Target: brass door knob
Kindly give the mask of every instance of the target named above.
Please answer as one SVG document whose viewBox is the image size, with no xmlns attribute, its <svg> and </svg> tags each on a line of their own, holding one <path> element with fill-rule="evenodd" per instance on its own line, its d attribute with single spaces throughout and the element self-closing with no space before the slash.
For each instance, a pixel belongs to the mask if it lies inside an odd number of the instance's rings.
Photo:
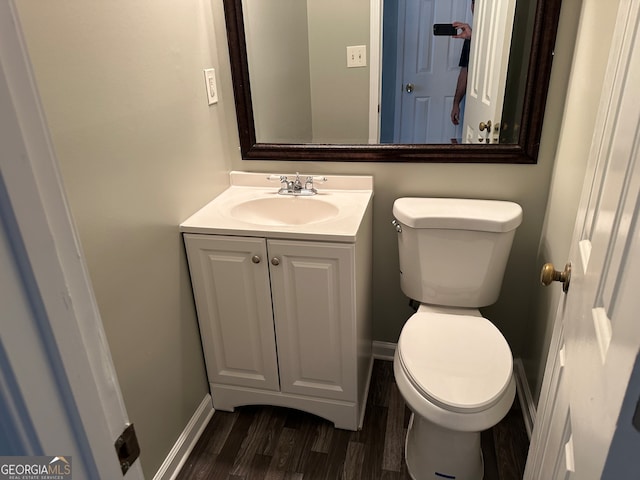
<svg viewBox="0 0 640 480">
<path fill-rule="evenodd" d="M 486 122 L 480 122 L 479 125 L 479 130 L 482 131 L 486 130 L 489 134 L 492 124 L 491 120 L 489 120 L 485 123 Z"/>
<path fill-rule="evenodd" d="M 413 92 L 415 87 L 414 84 L 410 83 L 407 83 L 405 88 L 407 93 L 411 93 Z"/>
<path fill-rule="evenodd" d="M 571 264 L 570 262 L 565 265 L 564 271 L 557 271 L 552 263 L 547 263 L 543 266 L 541 271 L 540 280 L 542 285 L 546 286 L 550 285 L 553 281 L 557 281 L 562 282 L 563 290 L 564 293 L 567 293 L 569 288 L 571 276 Z"/>
</svg>

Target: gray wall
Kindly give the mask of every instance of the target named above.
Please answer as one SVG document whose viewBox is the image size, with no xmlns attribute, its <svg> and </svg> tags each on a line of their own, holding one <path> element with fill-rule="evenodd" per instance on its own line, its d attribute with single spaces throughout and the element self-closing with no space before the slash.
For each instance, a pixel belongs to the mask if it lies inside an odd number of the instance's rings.
<svg viewBox="0 0 640 480">
<path fill-rule="evenodd" d="M 337 173 L 372 174 L 375 178 L 374 221 L 374 339 L 395 342 L 410 311 L 399 288 L 396 237 L 390 224 L 393 199 L 407 195 L 492 198 L 514 200 L 524 207 L 524 222 L 518 230 L 499 303 L 484 312 L 501 328 L 517 356 L 528 355 L 530 365 L 541 361 L 546 336 L 540 334 L 537 348 L 530 348 L 531 330 L 547 331 L 548 312 L 534 318 L 529 314 L 537 287 L 539 260 L 537 255 L 562 118 L 578 9 L 565 7 L 557 49 L 538 165 L 504 165 L 242 161 L 239 153 L 232 88 L 221 0 L 140 1 L 108 3 L 97 0 L 69 0 L 63 3 L 20 0 L 18 7 L 69 201 L 79 232 L 129 415 L 136 424 L 143 451 L 141 460 L 146 476 L 152 477 L 207 391 L 207 386 L 183 247 L 176 225 L 226 187 L 229 169 L 271 172 Z M 220 101 L 216 106 L 207 107 L 202 68 L 217 67 Z M 348 44 L 367 43 L 353 37 Z"/>
<path fill-rule="evenodd" d="M 17 5 L 68 198 L 79 233 L 129 417 L 135 424 L 142 450 L 141 460 L 145 475 L 151 479 L 208 391 L 198 330 L 183 245 L 176 226 L 226 186 L 232 147 L 227 138 L 236 130 L 224 120 L 223 106 L 207 107 L 202 69 L 219 64 L 209 0 L 106 2 L 99 0 L 70 0 L 63 3 L 21 0 Z"/>
</svg>

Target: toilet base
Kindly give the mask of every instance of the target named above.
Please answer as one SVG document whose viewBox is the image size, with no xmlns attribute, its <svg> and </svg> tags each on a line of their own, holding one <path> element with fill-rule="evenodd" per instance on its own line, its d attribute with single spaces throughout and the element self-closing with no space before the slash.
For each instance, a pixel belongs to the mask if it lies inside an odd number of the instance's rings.
<svg viewBox="0 0 640 480">
<path fill-rule="evenodd" d="M 413 480 L 482 480 L 484 473 L 484 468 L 481 447 L 481 439 L 480 432 L 463 432 L 446 429 L 412 413 L 405 443 L 405 457 L 409 474 Z"/>
</svg>

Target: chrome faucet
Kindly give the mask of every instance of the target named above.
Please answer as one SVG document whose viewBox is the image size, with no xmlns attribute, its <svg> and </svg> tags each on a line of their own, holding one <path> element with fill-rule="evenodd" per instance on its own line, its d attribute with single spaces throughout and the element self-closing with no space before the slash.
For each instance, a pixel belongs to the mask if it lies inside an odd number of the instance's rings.
<svg viewBox="0 0 640 480">
<path fill-rule="evenodd" d="M 294 194 L 298 194 L 302 191 L 303 187 L 302 184 L 300 180 L 299 172 L 296 172 L 296 176 L 294 182 L 293 180 L 292 188 L 288 191 L 292 190 Z"/>
<path fill-rule="evenodd" d="M 273 180 L 277 180 L 280 182 L 281 186 L 277 193 L 281 195 L 288 195 L 309 196 L 317 194 L 317 190 L 314 186 L 314 181 L 318 183 L 323 183 L 328 180 L 326 177 L 316 176 L 307 176 L 303 184 L 301 180 L 299 172 L 296 172 L 295 179 L 291 180 L 286 175 L 269 175 L 266 179 Z"/>
</svg>

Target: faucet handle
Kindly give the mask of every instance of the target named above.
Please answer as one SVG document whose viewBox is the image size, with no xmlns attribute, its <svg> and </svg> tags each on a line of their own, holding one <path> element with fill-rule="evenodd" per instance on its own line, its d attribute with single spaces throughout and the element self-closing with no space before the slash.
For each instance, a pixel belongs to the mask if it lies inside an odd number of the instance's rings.
<svg viewBox="0 0 640 480">
<path fill-rule="evenodd" d="M 304 188 L 308 190 L 313 190 L 313 177 L 311 176 L 307 176 L 305 181 Z"/>
<path fill-rule="evenodd" d="M 280 175 L 272 174 L 267 176 L 267 180 L 272 181 L 276 181 L 283 182 L 287 181 L 287 177 L 284 175 Z"/>
<path fill-rule="evenodd" d="M 324 183 L 328 179 L 326 177 L 318 176 L 307 176 L 305 181 L 304 188 L 315 194 L 317 191 L 314 187 L 314 182 L 320 183 Z"/>
<path fill-rule="evenodd" d="M 318 183 L 323 183 L 327 181 L 328 181 L 327 177 L 321 176 L 307 176 L 306 179 L 305 183 L 309 184 Z"/>
</svg>

